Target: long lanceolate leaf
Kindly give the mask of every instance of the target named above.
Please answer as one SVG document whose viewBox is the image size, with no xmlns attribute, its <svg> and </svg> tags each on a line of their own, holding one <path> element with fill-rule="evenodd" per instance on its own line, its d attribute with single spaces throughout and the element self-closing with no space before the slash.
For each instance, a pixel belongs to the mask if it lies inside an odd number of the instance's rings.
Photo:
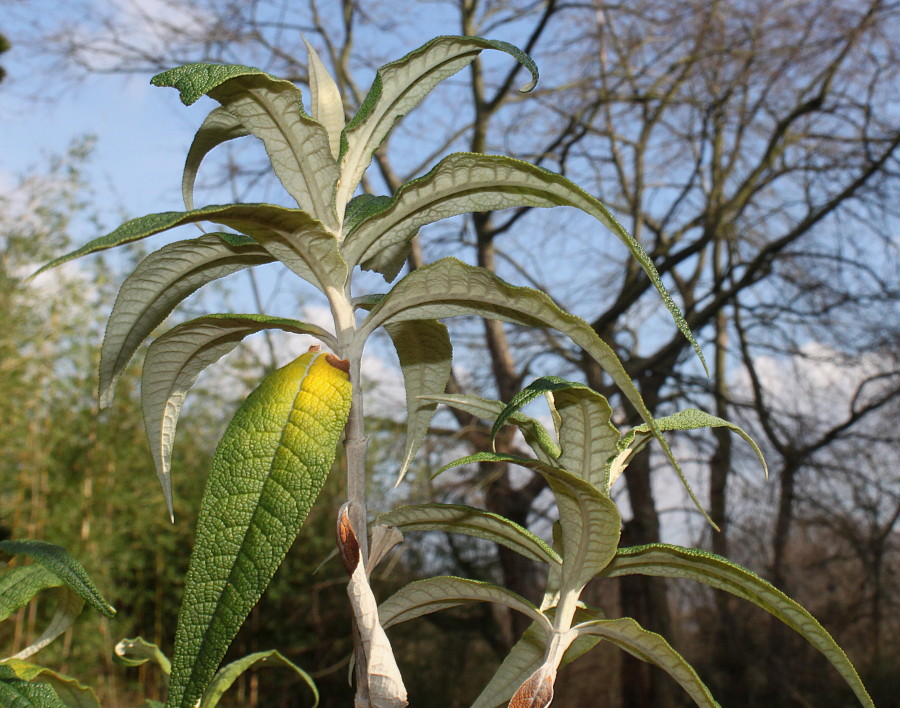
<svg viewBox="0 0 900 708">
<path fill-rule="evenodd" d="M 312 119 L 303 111 L 301 91 L 291 82 L 278 79 L 255 68 L 238 65 L 219 65 L 200 63 L 178 67 L 155 76 L 150 82 L 157 86 L 169 86 L 178 89 L 183 103 L 189 106 L 205 94 L 217 101 L 251 133 L 263 142 L 275 172 L 287 191 L 299 204 L 334 231 L 337 224 L 333 203 L 334 188 L 338 175 L 338 167 L 330 148 L 328 135 L 324 127 Z"/>
<path fill-rule="evenodd" d="M 704 551 L 665 544 L 652 544 L 643 546 L 619 549 L 615 557 L 600 575 L 614 577 L 636 574 L 690 579 L 730 593 L 759 606 L 802 635 L 828 659 L 852 689 L 862 705 L 874 708 L 872 701 L 850 661 L 826 630 L 801 606 L 762 578 L 720 556 Z"/>
<path fill-rule="evenodd" d="M 364 267 L 382 272 L 390 282 L 400 270 L 409 242 L 421 226 L 438 220 L 465 213 L 515 207 L 541 207 L 570 206 L 582 210 L 602 223 L 622 241 L 639 263 L 656 288 L 680 330 L 692 345 L 705 366 L 703 355 L 682 314 L 663 284 L 654 265 L 642 247 L 624 228 L 601 202 L 561 175 L 513 158 L 466 153 L 457 153 L 444 158 L 431 172 L 402 186 L 390 202 L 381 202 L 369 217 L 346 240 L 344 255 L 353 266 L 361 262 Z"/>
<path fill-rule="evenodd" d="M 219 107 L 210 112 L 196 133 L 188 152 L 182 178 L 182 192 L 185 208 L 189 211 L 194 209 L 193 192 L 197 173 L 204 157 L 213 149 L 219 145 L 230 140 L 250 135 L 250 131 L 246 128 L 240 120 L 223 108 Z"/>
<path fill-rule="evenodd" d="M 349 414 L 351 384 L 339 361 L 324 353 L 310 352 L 267 377 L 237 411 L 216 450 L 201 506 L 194 549 L 185 585 L 185 597 L 179 617 L 167 708 L 189 708 L 198 702 L 243 620 L 258 600 L 294 540 L 335 459 L 337 442 Z"/>
<path fill-rule="evenodd" d="M 346 278 L 348 268 L 338 252 L 336 237 L 305 211 L 266 204 L 233 204 L 211 206 L 188 212 L 165 212 L 147 215 L 127 222 L 112 232 L 91 241 L 72 252 L 50 262 L 37 271 L 34 275 L 76 258 L 142 239 L 181 225 L 203 221 L 213 221 L 245 233 L 261 244 L 275 258 L 281 261 L 298 275 L 322 290 L 329 286 L 341 286 Z"/>
<path fill-rule="evenodd" d="M 337 193 L 336 201 L 339 211 L 349 201 L 374 153 L 398 119 L 410 111 L 439 83 L 467 66 L 485 49 L 496 49 L 510 54 L 531 73 L 532 81 L 520 90 L 529 92 L 538 80 L 537 68 L 532 59 L 511 44 L 474 37 L 443 36 L 434 39 L 402 58 L 379 68 L 369 92 L 356 114 L 347 125 L 341 138 L 342 174 Z"/>
<path fill-rule="evenodd" d="M 209 234 L 194 239 L 172 243 L 148 255 L 123 283 L 108 321 L 102 347 L 99 371 L 99 388 L 101 407 L 111 404 L 115 383 L 140 345 L 180 302 L 205 284 L 251 266 L 273 262 L 273 256 L 252 239 L 232 234 Z"/>
<path fill-rule="evenodd" d="M 435 530 L 463 534 L 497 543 L 517 552 L 532 560 L 548 563 L 561 563 L 559 555 L 539 537 L 505 517 L 468 506 L 435 503 L 399 507 L 378 517 L 374 524 L 395 527 L 402 532 Z"/>
<path fill-rule="evenodd" d="M 699 706 L 706 708 L 718 708 L 718 704 L 690 664 L 660 635 L 643 629 L 636 621 L 629 617 L 609 620 L 597 620 L 584 623 L 576 627 L 580 635 L 594 635 L 612 643 L 638 658 L 661 668 L 680 684 Z"/>
<path fill-rule="evenodd" d="M 446 326 L 434 320 L 390 324 L 385 327 L 397 352 L 404 380 L 407 406 L 407 430 L 403 456 L 397 474 L 397 484 L 403 479 L 413 458 L 426 434 L 438 403 L 419 397 L 443 393 L 450 378 L 451 370 L 452 347 Z"/>
<path fill-rule="evenodd" d="M 222 314 L 206 316 L 180 324 L 153 342 L 146 355 L 142 377 L 142 402 L 145 426 L 170 517 L 173 517 L 170 463 L 172 447 L 178 419 L 186 394 L 203 369 L 231 351 L 247 336 L 268 329 L 278 329 L 291 333 L 312 335 L 334 348 L 335 343 L 331 334 L 314 325 L 293 320 L 259 315 Z"/>
</svg>

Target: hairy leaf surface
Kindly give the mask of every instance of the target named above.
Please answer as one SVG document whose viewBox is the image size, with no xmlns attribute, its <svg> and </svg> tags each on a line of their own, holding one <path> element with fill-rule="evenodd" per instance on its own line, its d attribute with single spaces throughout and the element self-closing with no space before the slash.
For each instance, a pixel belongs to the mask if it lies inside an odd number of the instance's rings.
<svg viewBox="0 0 900 708">
<path fill-rule="evenodd" d="M 334 231 L 337 225 L 332 199 L 338 175 L 337 164 L 330 150 L 327 130 L 303 111 L 301 91 L 291 82 L 278 79 L 255 68 L 238 65 L 220 65 L 197 63 L 178 67 L 157 75 L 151 81 L 152 85 L 173 87 L 180 91 L 182 101 L 188 106 L 205 94 L 216 100 L 251 133 L 263 142 L 274 171 L 285 188 L 302 209 L 306 209 Z"/>
<path fill-rule="evenodd" d="M 422 320 L 389 324 L 385 327 L 398 355 L 405 386 L 407 410 L 407 423 L 406 440 L 397 475 L 397 485 L 403 479 L 415 454 L 425 437 L 437 406 L 436 402 L 419 397 L 442 394 L 450 378 L 451 372 L 452 346 L 446 326 L 434 320 Z"/>
<path fill-rule="evenodd" d="M 340 137 L 345 125 L 344 111 L 342 99 L 337 84 L 322 62 L 320 58 L 312 46 L 304 39 L 308 52 L 309 82 L 311 97 L 311 110 L 313 119 L 323 126 L 327 132 L 332 156 L 337 160 L 340 148 Z"/>
<path fill-rule="evenodd" d="M 602 574 L 605 578 L 634 574 L 690 579 L 730 593 L 760 607 L 802 635 L 828 659 L 852 689 L 862 705 L 874 708 L 872 701 L 850 661 L 830 635 L 809 612 L 772 585 L 755 574 L 720 556 L 705 551 L 664 544 L 652 544 L 620 549 Z"/>
<path fill-rule="evenodd" d="M 322 486 L 336 456 L 336 445 L 349 413 L 351 388 L 348 374 L 332 365 L 333 356 L 311 351 L 266 377 L 235 414 L 216 451 L 201 505 L 194 548 L 185 587 L 185 597 L 178 620 L 168 708 L 189 708 L 200 699 L 239 627 L 261 595 L 296 536 Z"/>
<path fill-rule="evenodd" d="M 257 315 L 221 314 L 202 317 L 180 324 L 155 340 L 148 350 L 143 367 L 141 396 L 145 425 L 152 453 L 170 517 L 173 517 L 171 475 L 170 461 L 177 423 L 186 394 L 204 369 L 231 351 L 247 336 L 268 329 L 277 329 L 293 333 L 311 335 L 334 347 L 335 343 L 331 335 L 317 326 L 294 320 Z"/>
<path fill-rule="evenodd" d="M 54 693 L 66 708 L 100 708 L 100 704 L 93 690 L 75 679 L 61 674 L 52 670 L 16 659 L 4 661 L 2 666 L 17 678 L 38 685 L 42 684 L 52 687 Z M 0 702 L 5 707 L 8 704 Z"/>
<path fill-rule="evenodd" d="M 540 538 L 523 527 L 500 515 L 463 505 L 443 504 L 432 503 L 399 507 L 379 516 L 374 524 L 397 527 L 401 532 L 437 530 L 463 534 L 497 543 L 513 550 L 534 561 L 548 563 L 561 563 L 561 557 Z"/>
<path fill-rule="evenodd" d="M 349 201 L 372 157 L 398 119 L 409 112 L 440 82 L 456 73 L 472 62 L 483 49 L 495 49 L 508 53 L 532 73 L 532 81 L 520 90 L 529 92 L 537 82 L 538 70 L 531 58 L 509 43 L 473 37 L 442 36 L 434 39 L 400 59 L 381 67 L 377 72 L 371 88 L 357 112 L 345 128 L 341 141 L 342 174 L 337 193 L 337 205 L 339 209 Z"/>
<path fill-rule="evenodd" d="M 182 195 L 186 210 L 190 211 L 194 209 L 193 193 L 196 176 L 203 159 L 212 149 L 225 142 L 250 135 L 250 131 L 244 126 L 240 120 L 223 108 L 219 107 L 210 112 L 196 133 L 188 152 L 183 172 L 182 183 Z"/>
<path fill-rule="evenodd" d="M 248 238 L 216 233 L 170 244 L 147 256 L 122 284 L 107 325 L 101 352 L 99 372 L 100 406 L 110 405 L 116 382 L 141 344 L 157 326 L 161 324 L 177 305 L 203 285 L 248 267 L 273 262 L 273 256 L 257 243 Z"/>
</svg>

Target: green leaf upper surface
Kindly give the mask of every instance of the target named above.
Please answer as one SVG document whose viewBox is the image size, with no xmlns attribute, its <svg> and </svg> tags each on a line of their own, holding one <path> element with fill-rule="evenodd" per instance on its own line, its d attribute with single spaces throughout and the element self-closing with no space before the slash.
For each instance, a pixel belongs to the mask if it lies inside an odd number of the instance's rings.
<svg viewBox="0 0 900 708">
<path fill-rule="evenodd" d="M 585 321 L 560 309 L 547 294 L 529 288 L 513 286 L 486 269 L 470 266 L 456 259 L 444 258 L 414 271 L 399 281 L 371 311 L 361 327 L 361 336 L 367 336 L 377 327 L 388 323 L 422 319 L 438 319 L 468 315 L 473 315 L 535 327 L 550 327 L 567 335 L 601 365 L 644 419 L 652 425 L 652 417 L 635 386 L 615 353 Z M 668 446 L 661 441 L 667 451 Z"/>
<path fill-rule="evenodd" d="M 58 695 L 50 685 L 42 683 L 31 683 L 17 677 L 12 669 L 0 662 L 0 704 L 5 708 L 68 708 L 60 699 Z"/>
<path fill-rule="evenodd" d="M 251 266 L 272 262 L 274 258 L 261 245 L 247 239 L 248 243 L 233 245 L 220 234 L 208 234 L 194 239 L 172 243 L 148 255 L 126 279 L 120 289 L 108 321 L 102 347 L 99 371 L 99 387 L 101 407 L 111 404 L 115 383 L 142 342 L 172 311 L 182 301 L 205 284 Z"/>
<path fill-rule="evenodd" d="M 83 566 L 64 548 L 55 544 L 37 540 L 24 539 L 0 541 L 0 550 L 9 554 L 26 556 L 53 573 L 78 595 L 105 617 L 110 618 L 114 616 L 116 611 L 104 598 L 91 580 Z"/>
<path fill-rule="evenodd" d="M 429 173 L 400 187 L 390 202 L 383 203 L 383 211 L 372 215 L 347 237 L 343 252 L 351 267 L 361 262 L 363 267 L 383 273 L 388 281 L 393 280 L 402 265 L 405 248 L 395 249 L 409 242 L 423 225 L 464 213 L 516 207 L 542 207 L 569 206 L 577 208 L 594 217 L 613 232 L 631 252 L 659 293 L 679 329 L 692 345 L 706 368 L 704 357 L 680 310 L 666 289 L 654 265 L 642 247 L 619 223 L 602 203 L 562 176 L 526 162 L 503 156 L 493 156 L 469 153 L 456 153 L 445 158 Z"/>
<path fill-rule="evenodd" d="M 143 216 L 125 223 L 112 232 L 93 240 L 72 252 L 54 260 L 39 269 L 34 275 L 73 259 L 142 239 L 184 224 L 208 221 L 219 223 L 251 236 L 270 253 L 301 277 L 322 289 L 330 284 L 341 288 L 349 270 L 339 254 L 335 236 L 327 231 L 321 223 L 304 211 L 267 204 L 233 204 L 229 205 L 215 205 L 188 212 L 165 212 Z"/>
<path fill-rule="evenodd" d="M 620 549 L 601 575 L 608 577 L 636 574 L 690 579 L 727 592 L 753 603 L 771 614 L 802 635 L 828 659 L 852 689 L 862 705 L 874 708 L 872 701 L 850 661 L 826 630 L 801 606 L 772 585 L 755 574 L 722 557 L 705 551 L 664 544 L 651 544 L 643 546 Z"/>
<path fill-rule="evenodd" d="M 443 467 L 441 471 L 460 465 L 484 462 L 504 462 L 514 464 L 534 470 L 544 477 L 554 494 L 559 511 L 559 521 L 562 532 L 562 593 L 572 592 L 579 593 L 586 583 L 606 567 L 615 554 L 620 536 L 621 518 L 618 509 L 611 499 L 586 481 L 568 471 L 544 464 L 537 460 L 504 454 L 481 452 L 455 461 Z"/>
<path fill-rule="evenodd" d="M 559 447 L 541 423 L 535 419 L 518 412 L 514 412 L 508 417 L 508 422 L 514 425 L 521 431 L 526 442 L 535 453 L 538 459 L 547 464 L 555 465 L 560 452 Z M 431 396 L 427 399 L 445 404 L 486 421 L 494 421 L 504 408 L 504 403 L 471 395 L 451 394 L 446 394 L 439 396 Z"/>
<path fill-rule="evenodd" d="M 280 666 L 290 668 L 302 678 L 312 691 L 314 699 L 313 708 L 319 704 L 318 690 L 312 678 L 307 673 L 276 650 L 268 650 L 254 653 L 230 663 L 218 671 L 204 694 L 199 708 L 216 708 L 222 696 L 243 673 L 257 665 L 274 666 Z"/>
<path fill-rule="evenodd" d="M 538 80 L 538 70 L 531 58 L 514 46 L 505 42 L 472 37 L 441 36 L 432 40 L 400 59 L 381 67 L 377 72 L 371 88 L 357 112 L 345 128 L 341 138 L 342 173 L 337 193 L 338 209 L 349 201 L 374 153 L 398 119 L 413 109 L 437 84 L 461 70 L 470 63 L 485 49 L 495 49 L 508 53 L 532 73 L 532 81 L 522 91 L 530 91 Z"/>
<path fill-rule="evenodd" d="M 573 382 L 554 376 L 545 376 L 537 379 L 517 393 L 503 408 L 492 425 L 491 436 L 492 443 L 497 434 L 510 417 L 541 394 L 569 388 L 580 388 L 587 389 L 588 387 L 581 383 Z"/>
<path fill-rule="evenodd" d="M 5 620 L 17 610 L 27 604 L 38 593 L 46 589 L 60 586 L 62 582 L 57 575 L 39 565 L 31 565 L 13 568 L 6 571 L 0 578 L 0 621 Z"/>
<path fill-rule="evenodd" d="M 175 68 L 153 77 L 151 83 L 157 86 L 169 86 L 179 89 L 183 103 L 189 105 L 205 94 L 216 100 L 251 133 L 262 141 L 278 178 L 300 207 L 308 210 L 333 231 L 338 226 L 333 204 L 334 187 L 338 177 L 338 167 L 330 148 L 327 130 L 303 112 L 301 91 L 291 82 L 278 79 L 255 68 L 237 65 L 217 65 L 198 63 Z"/>
<path fill-rule="evenodd" d="M 152 662 L 160 668 L 164 676 L 168 677 L 171 672 L 171 662 L 156 645 L 139 637 L 130 639 L 126 638 L 119 641 L 115 646 L 113 657 L 115 661 L 126 666 L 135 667 L 140 666 L 148 662 Z"/>
<path fill-rule="evenodd" d="M 194 209 L 193 192 L 196 176 L 203 159 L 212 149 L 225 142 L 250 135 L 250 131 L 242 124 L 240 120 L 223 108 L 219 107 L 211 111 L 198 130 L 189 149 L 184 168 L 182 180 L 182 194 L 186 210 L 190 211 Z"/>
<path fill-rule="evenodd" d="M 67 708 L 100 708 L 100 704 L 93 690 L 73 678 L 58 673 L 46 668 L 15 659 L 4 661 L 2 666 L 17 678 L 35 684 L 45 684 L 52 687 L 56 695 Z M 7 706 L 6 702 L 0 705 Z"/>
<path fill-rule="evenodd" d="M 472 602 L 490 602 L 502 605 L 521 612 L 539 624 L 548 633 L 552 631 L 550 623 L 532 603 L 506 588 L 489 583 L 451 576 L 437 576 L 428 579 L 412 582 L 402 588 L 379 606 L 379 618 L 383 627 L 388 628 L 397 624 L 440 610 Z"/>
<path fill-rule="evenodd" d="M 612 643 L 638 658 L 661 668 L 677 681 L 699 706 L 707 708 L 720 707 L 693 668 L 662 636 L 644 629 L 631 617 L 607 620 L 594 620 L 577 626 L 579 634 L 597 636 Z"/>
<path fill-rule="evenodd" d="M 761 451 L 756 443 L 748 434 L 735 424 L 697 409 L 686 409 L 675 414 L 654 420 L 657 428 L 661 432 L 707 428 L 726 427 L 740 436 L 750 445 L 762 465 L 765 475 L 768 476 L 768 469 Z M 653 436 L 646 425 L 641 425 L 627 432 L 617 444 L 619 454 L 609 461 L 609 483 L 614 482 L 627 466 L 635 454 L 641 450 Z"/>
<path fill-rule="evenodd" d="M 464 534 L 494 542 L 515 551 L 532 560 L 547 563 L 561 563 L 561 557 L 539 537 L 505 517 L 469 506 L 431 503 L 398 507 L 378 517 L 374 524 L 397 527 L 401 532 L 436 530 Z"/>
<path fill-rule="evenodd" d="M 398 355 L 405 386 L 407 410 L 407 429 L 404 450 L 397 475 L 397 485 L 403 479 L 415 454 L 422 443 L 438 404 L 418 397 L 442 394 L 450 378 L 451 372 L 452 346 L 446 326 L 434 320 L 422 320 L 389 324 L 385 327 Z"/>
<path fill-rule="evenodd" d="M 204 369 L 231 351 L 247 336 L 268 329 L 277 329 L 298 334 L 310 334 L 334 347 L 335 343 L 331 335 L 317 326 L 294 320 L 258 315 L 220 314 L 198 318 L 178 325 L 154 341 L 148 350 L 143 366 L 141 396 L 145 425 L 157 472 L 164 494 L 170 518 L 173 514 L 170 461 L 177 423 L 186 394 Z"/>
<path fill-rule="evenodd" d="M 200 509 L 196 535 L 176 636 L 167 708 L 191 708 L 199 701 L 238 629 L 263 592 L 296 537 L 336 458 L 336 446 L 349 414 L 351 387 L 348 375 L 330 363 L 330 355 L 311 351 L 266 377 L 237 411 L 216 450 Z"/>
</svg>

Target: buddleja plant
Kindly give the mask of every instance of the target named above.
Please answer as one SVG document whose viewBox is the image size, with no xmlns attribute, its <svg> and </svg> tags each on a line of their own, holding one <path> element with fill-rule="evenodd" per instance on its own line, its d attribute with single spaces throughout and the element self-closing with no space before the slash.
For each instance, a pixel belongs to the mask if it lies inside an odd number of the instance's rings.
<svg viewBox="0 0 900 708">
<path fill-rule="evenodd" d="M 532 59 L 510 44 L 473 37 L 439 37 L 378 71 L 368 96 L 348 123 L 337 85 L 310 47 L 311 112 L 305 112 L 299 88 L 248 66 L 192 64 L 161 73 L 151 83 L 177 88 L 185 105 L 207 95 L 219 103 L 203 122 L 188 153 L 182 184 L 186 209 L 138 218 L 48 265 L 134 241 L 183 224 L 208 221 L 233 229 L 170 244 L 149 255 L 123 283 L 108 324 L 99 366 L 101 403 L 110 403 L 115 382 L 139 346 L 182 300 L 205 284 L 248 267 L 276 261 L 316 287 L 333 314 L 333 332 L 303 321 L 252 314 L 215 314 L 182 323 L 153 341 L 145 357 L 142 387 L 144 417 L 165 498 L 171 512 L 170 458 L 176 423 L 185 395 L 201 371 L 255 332 L 271 328 L 315 337 L 332 352 L 313 350 L 265 378 L 237 411 L 215 453 L 203 499 L 176 637 L 167 708 L 198 706 L 227 648 L 296 537 L 335 459 L 338 440 L 343 437 L 347 470 L 347 502 L 338 513 L 338 546 L 350 578 L 348 590 L 355 617 L 356 706 L 407 706 L 406 691 L 383 627 L 430 610 L 472 600 L 496 601 L 523 609 L 536 621 L 532 628 L 504 666 L 481 705 L 506 701 L 516 690 L 508 662 L 529 664 L 539 646 L 536 700 L 519 688 L 513 705 L 546 705 L 556 665 L 593 642 L 641 632 L 630 619 L 613 626 L 579 604 L 578 594 L 590 577 L 651 567 L 663 550 L 616 553 L 620 520 L 605 483 L 584 470 L 606 469 L 600 452 L 578 460 L 565 438 L 558 456 L 548 435 L 516 412 L 510 419 L 539 440 L 536 460 L 518 461 L 544 475 L 559 501 L 561 539 L 556 550 L 506 520 L 475 510 L 430 506 L 397 511 L 367 533 L 365 438 L 360 367 L 365 342 L 383 326 L 397 350 L 406 388 L 408 415 L 406 445 L 397 476 L 402 478 L 424 437 L 450 375 L 452 347 L 442 318 L 471 315 L 560 331 L 596 360 L 646 422 L 622 451 L 656 438 L 680 475 L 665 439 L 616 355 L 584 321 L 560 309 L 544 292 L 507 284 L 491 272 L 448 257 L 409 273 L 383 295 L 356 292 L 355 269 L 375 270 L 391 283 L 404 267 L 411 241 L 422 225 L 464 213 L 513 207 L 575 207 L 594 217 L 625 244 L 657 288 L 680 330 L 701 353 L 646 253 L 597 200 L 560 175 L 505 156 L 460 153 L 448 155 L 427 174 L 400 187 L 393 196 L 354 195 L 373 154 L 398 119 L 414 108 L 439 82 L 466 67 L 486 48 L 508 53 L 531 73 L 530 91 L 539 76 Z M 399 537 L 397 528 L 448 528 L 508 544 L 551 565 L 546 606 L 535 609 L 503 589 L 462 579 L 436 579 L 412 585 L 379 610 L 367 575 Z M 262 140 L 276 175 L 298 208 L 259 203 L 193 208 L 192 187 L 203 157 L 221 143 L 250 135 Z M 584 449 L 607 449 L 617 433 L 592 418 L 582 429 Z M 666 664 L 672 651 L 641 642 L 641 657 Z M 468 398 L 453 403 L 497 415 L 503 406 Z M 560 436 L 567 436 L 572 424 L 560 423 Z M 561 420 L 569 419 L 556 399 Z"/>
</svg>

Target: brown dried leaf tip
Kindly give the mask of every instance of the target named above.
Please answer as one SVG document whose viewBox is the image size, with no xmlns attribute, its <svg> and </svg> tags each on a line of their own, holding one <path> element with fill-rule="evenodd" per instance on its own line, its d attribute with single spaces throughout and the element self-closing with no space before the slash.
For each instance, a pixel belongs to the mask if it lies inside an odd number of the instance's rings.
<svg viewBox="0 0 900 708">
<path fill-rule="evenodd" d="M 349 360 L 340 358 L 328 352 L 325 356 L 326 362 L 335 368 L 348 374 L 350 370 L 350 364 Z"/>
<path fill-rule="evenodd" d="M 508 704 L 508 708 L 547 708 L 551 703 L 554 693 L 555 670 L 546 666 L 542 666 L 537 670 L 520 686 Z"/>
<path fill-rule="evenodd" d="M 343 563 L 351 577 L 359 562 L 360 554 L 360 550 L 358 541 L 350 520 L 349 513 L 349 502 L 342 505 L 339 511 L 337 523 L 337 543 Z"/>
</svg>

